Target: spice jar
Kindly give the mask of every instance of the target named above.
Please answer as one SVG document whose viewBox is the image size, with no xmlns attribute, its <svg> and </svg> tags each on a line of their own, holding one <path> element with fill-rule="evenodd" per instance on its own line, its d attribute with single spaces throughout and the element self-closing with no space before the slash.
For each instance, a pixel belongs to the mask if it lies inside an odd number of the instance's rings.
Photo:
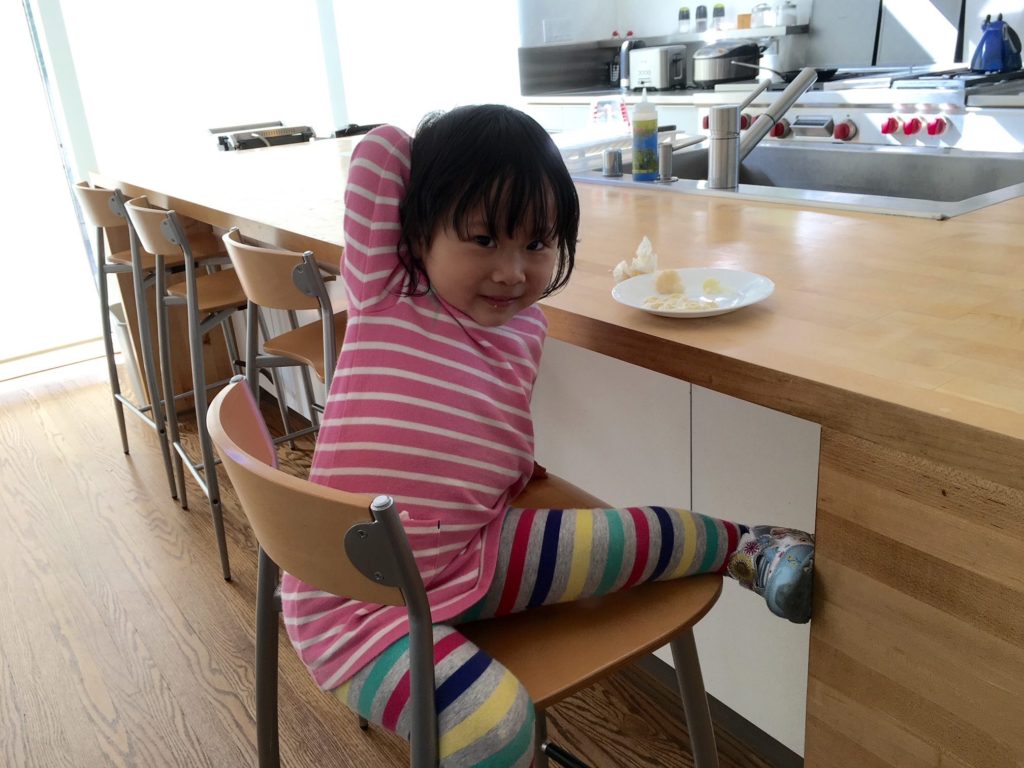
<svg viewBox="0 0 1024 768">
<path fill-rule="evenodd" d="M 751 11 L 751 27 L 775 26 L 775 13 L 773 7 L 768 3 L 761 2 L 755 5 Z"/>
</svg>

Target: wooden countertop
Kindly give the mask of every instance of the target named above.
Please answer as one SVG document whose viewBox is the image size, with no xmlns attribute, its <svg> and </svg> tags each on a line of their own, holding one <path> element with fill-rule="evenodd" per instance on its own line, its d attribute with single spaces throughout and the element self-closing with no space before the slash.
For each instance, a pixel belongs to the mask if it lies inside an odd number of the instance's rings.
<svg viewBox="0 0 1024 768">
<path fill-rule="evenodd" d="M 1024 487 L 1024 356 L 1024 246 L 1019 242 L 1024 200 L 1015 200 L 946 221 L 801 209 L 784 205 L 705 198 L 655 190 L 645 191 L 579 184 L 583 216 L 577 270 L 567 290 L 547 300 L 554 335 L 568 339 L 621 359 L 870 439 L 882 433 L 905 444 L 916 443 L 935 458 L 963 449 L 949 440 L 979 442 L 989 447 L 977 468 L 1017 487 Z M 710 266 L 739 268 L 764 274 L 776 282 L 776 293 L 760 304 L 713 318 L 665 319 L 619 305 L 610 298 L 612 266 L 631 257 L 644 234 L 651 239 L 662 267 Z"/>
</svg>

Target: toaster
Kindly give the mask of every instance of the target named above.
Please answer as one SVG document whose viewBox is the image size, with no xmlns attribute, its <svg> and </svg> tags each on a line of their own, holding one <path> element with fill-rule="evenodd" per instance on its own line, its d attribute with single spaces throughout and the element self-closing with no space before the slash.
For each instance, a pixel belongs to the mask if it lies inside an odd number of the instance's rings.
<svg viewBox="0 0 1024 768">
<path fill-rule="evenodd" d="M 686 48 L 683 44 L 635 48 L 629 51 L 629 82 L 633 89 L 649 88 L 654 89 L 683 88 L 686 84 Z"/>
</svg>

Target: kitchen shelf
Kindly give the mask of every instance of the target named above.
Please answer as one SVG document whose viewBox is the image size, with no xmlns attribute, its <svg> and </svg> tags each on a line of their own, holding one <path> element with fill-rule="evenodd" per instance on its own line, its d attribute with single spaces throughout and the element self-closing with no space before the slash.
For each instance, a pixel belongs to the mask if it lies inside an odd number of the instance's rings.
<svg viewBox="0 0 1024 768">
<path fill-rule="evenodd" d="M 744 29 L 710 30 L 704 32 L 682 33 L 669 36 L 672 43 L 700 42 L 706 44 L 711 44 L 719 40 L 778 38 L 790 35 L 809 33 L 809 24 L 802 25 L 762 27 Z M 648 38 L 640 38 L 647 42 Z"/>
<path fill-rule="evenodd" d="M 704 32 L 678 33 L 654 36 L 646 35 L 633 35 L 634 39 L 642 41 L 648 46 L 654 46 L 700 42 L 706 44 L 720 40 L 780 38 L 785 36 L 809 33 L 810 24 L 799 25 L 763 27 L 744 29 L 708 30 Z M 614 49 L 620 47 L 623 40 L 614 40 L 609 38 L 593 41 L 566 43 L 549 43 L 533 46 L 526 46 L 520 50 L 552 49 L 573 49 L 577 50 L 601 48 Z"/>
</svg>

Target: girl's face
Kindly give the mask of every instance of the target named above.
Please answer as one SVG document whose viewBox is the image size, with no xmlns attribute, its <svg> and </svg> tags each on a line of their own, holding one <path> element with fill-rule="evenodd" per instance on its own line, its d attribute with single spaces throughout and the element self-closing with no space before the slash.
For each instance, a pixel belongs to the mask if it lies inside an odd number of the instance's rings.
<svg viewBox="0 0 1024 768">
<path fill-rule="evenodd" d="M 482 326 L 502 326 L 518 313 L 538 301 L 550 282 L 557 256 L 557 249 L 552 244 L 521 233 L 509 239 L 504 233 L 493 238 L 482 215 L 471 215 L 463 237 L 448 227 L 439 227 L 431 245 L 423 254 L 423 264 L 434 292 Z"/>
</svg>

